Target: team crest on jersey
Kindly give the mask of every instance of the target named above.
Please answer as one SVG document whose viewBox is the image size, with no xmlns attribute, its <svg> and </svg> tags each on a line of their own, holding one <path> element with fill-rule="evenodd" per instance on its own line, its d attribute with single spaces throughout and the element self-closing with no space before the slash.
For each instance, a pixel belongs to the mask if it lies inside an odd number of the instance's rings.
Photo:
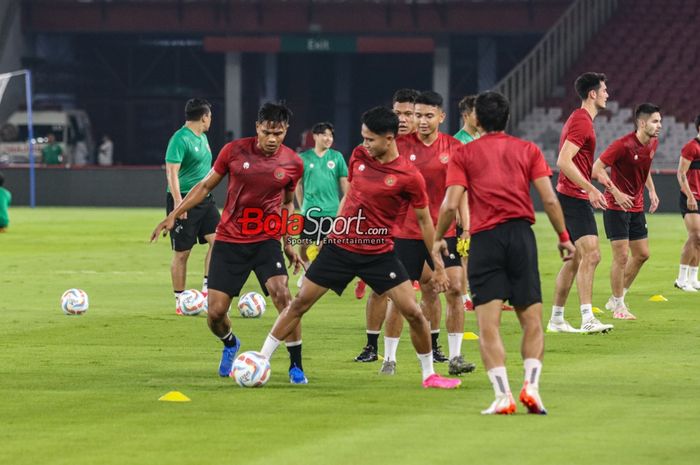
<svg viewBox="0 0 700 465">
<path fill-rule="evenodd" d="M 199 147 L 194 147 L 195 151 L 198 152 L 199 152 Z"/>
<path fill-rule="evenodd" d="M 442 164 L 447 164 L 449 161 L 449 154 L 447 153 L 443 153 L 439 155 L 439 159 Z"/>
<path fill-rule="evenodd" d="M 328 169 L 334 169 L 336 165 L 335 166 L 335 162 L 331 160 L 332 161 L 328 161 L 327 164 Z"/>
<path fill-rule="evenodd" d="M 396 176 L 392 175 L 387 175 L 384 179 L 384 183 L 388 186 L 392 186 L 396 183 L 397 179 Z"/>
<path fill-rule="evenodd" d="M 416 156 L 415 154 L 411 154 L 409 157 L 410 161 L 414 161 L 416 160 Z"/>
<path fill-rule="evenodd" d="M 243 169 L 249 169 L 250 165 L 250 163 L 246 161 L 246 162 L 243 163 Z"/>
<path fill-rule="evenodd" d="M 276 179 L 283 179 L 285 175 L 285 171 L 281 168 L 276 168 L 274 172 L 274 175 Z"/>
<path fill-rule="evenodd" d="M 366 167 L 364 166 L 366 165 L 363 164 L 359 165 L 358 170 L 360 171 L 364 171 Z"/>
<path fill-rule="evenodd" d="M 310 163 L 309 168 L 314 168 L 314 164 L 312 163 Z"/>
</svg>

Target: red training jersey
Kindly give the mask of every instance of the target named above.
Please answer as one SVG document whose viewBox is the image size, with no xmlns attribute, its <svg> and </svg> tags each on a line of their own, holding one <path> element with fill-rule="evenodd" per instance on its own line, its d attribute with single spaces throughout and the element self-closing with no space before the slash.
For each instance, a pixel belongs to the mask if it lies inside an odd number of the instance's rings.
<svg viewBox="0 0 700 465">
<path fill-rule="evenodd" d="M 658 138 L 654 138 L 645 145 L 641 143 L 634 132 L 614 141 L 603 153 L 600 158 L 606 165 L 611 167 L 611 180 L 620 191 L 634 198 L 634 206 L 627 211 L 633 212 L 642 212 L 644 208 L 644 200 L 643 193 L 654 155 L 658 147 Z M 605 196 L 609 210 L 623 211 L 623 208 L 616 203 L 612 194 L 606 190 Z"/>
<path fill-rule="evenodd" d="M 579 108 L 572 113 L 564 125 L 561 134 L 559 148 L 560 152 L 566 140 L 568 140 L 579 148 L 578 152 L 573 158 L 573 162 L 586 180 L 591 181 L 592 168 L 594 159 L 596 140 L 594 129 L 593 120 L 588 112 L 584 108 Z M 588 200 L 588 196 L 586 192 L 560 172 L 556 188 L 557 191 L 568 196 Z"/>
<path fill-rule="evenodd" d="M 422 175 L 426 182 L 430 213 L 434 224 L 436 225 L 440 207 L 445 195 L 445 182 L 449 160 L 463 144 L 453 137 L 443 133 L 438 133 L 438 138 L 429 146 L 424 144 L 416 133 L 400 137 L 396 141 L 399 154 L 415 166 Z M 409 209 L 403 223 L 396 231 L 395 237 L 406 239 L 422 239 L 422 235 L 414 209 Z M 444 237 L 453 237 L 457 234 L 454 221 Z"/>
<path fill-rule="evenodd" d="M 348 165 L 348 177 L 350 188 L 346 196 L 342 210 L 339 215 L 349 226 L 341 233 L 334 232 L 328 236 L 331 242 L 344 249 L 356 253 L 367 255 L 385 253 L 393 250 L 392 229 L 398 218 L 403 218 L 408 208 L 424 208 L 428 206 L 428 200 L 424 178 L 416 168 L 404 157 L 400 156 L 388 163 L 381 163 L 370 156 L 364 148 L 359 146 L 353 152 Z M 337 225 L 335 231 L 343 225 Z"/>
<path fill-rule="evenodd" d="M 498 225 L 514 219 L 524 219 L 534 224 L 535 216 L 530 193 L 530 182 L 541 177 L 550 177 L 552 173 L 541 151 L 534 143 L 517 138 L 501 132 L 487 134 L 461 147 L 455 156 L 450 160 L 446 186 L 461 185 L 468 190 L 470 217 L 470 234 L 492 229 Z"/>
<path fill-rule="evenodd" d="M 281 215 L 283 191 L 293 192 L 303 173 L 303 162 L 291 148 L 281 145 L 275 154 L 267 156 L 257 147 L 257 137 L 250 137 L 236 140 L 225 145 L 221 150 L 212 168 L 220 175 L 229 175 L 226 201 L 224 207 L 222 217 L 216 231 L 216 240 L 237 243 L 253 243 L 271 239 L 280 240 L 281 234 L 269 235 L 263 230 L 257 234 L 248 234 L 243 231 L 243 226 L 238 220 L 242 218 L 246 208 L 258 208 L 262 210 L 262 220 L 269 215 Z"/>
<path fill-rule="evenodd" d="M 687 179 L 693 195 L 695 199 L 700 200 L 700 138 L 695 138 L 689 142 L 681 149 L 681 157 L 691 161 L 691 166 L 687 173 Z M 687 197 L 689 193 L 685 193 Z"/>
</svg>

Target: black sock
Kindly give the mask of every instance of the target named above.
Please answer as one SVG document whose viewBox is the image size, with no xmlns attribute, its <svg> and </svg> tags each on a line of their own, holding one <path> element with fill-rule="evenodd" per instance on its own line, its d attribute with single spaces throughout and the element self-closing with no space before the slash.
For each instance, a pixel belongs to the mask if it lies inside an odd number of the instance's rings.
<svg viewBox="0 0 700 465">
<path fill-rule="evenodd" d="M 290 359 L 290 369 L 295 366 L 303 371 L 302 360 L 302 344 L 287 347 Z"/>
<path fill-rule="evenodd" d="M 439 344 L 438 345 L 439 332 L 433 332 L 435 333 L 431 333 L 432 345 L 433 349 L 437 348 Z"/>
<path fill-rule="evenodd" d="M 184 291 L 185 290 L 175 290 L 173 291 L 175 299 L 177 300 L 179 297 Z"/>
<path fill-rule="evenodd" d="M 373 347 L 375 352 L 379 351 L 378 350 L 378 342 L 379 334 L 377 333 L 373 334 L 371 333 L 367 333 L 367 346 L 369 346 Z"/>
<path fill-rule="evenodd" d="M 220 338 L 226 347 L 233 347 L 236 345 L 237 341 L 236 336 L 230 331 L 227 335 L 221 338 Z"/>
</svg>

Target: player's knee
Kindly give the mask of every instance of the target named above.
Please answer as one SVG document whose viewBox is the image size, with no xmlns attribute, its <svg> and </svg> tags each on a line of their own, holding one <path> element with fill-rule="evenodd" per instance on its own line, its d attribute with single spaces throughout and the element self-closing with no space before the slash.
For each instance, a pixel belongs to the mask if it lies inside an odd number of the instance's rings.
<svg viewBox="0 0 700 465">
<path fill-rule="evenodd" d="M 217 300 L 211 301 L 211 299 L 208 303 L 207 314 L 209 320 L 213 321 L 217 321 L 222 319 L 228 313 L 230 302 L 228 305 L 226 302 Z"/>
<path fill-rule="evenodd" d="M 635 255 L 635 259 L 639 262 L 641 263 L 645 263 L 650 257 L 650 253 L 647 249 Z"/>
<path fill-rule="evenodd" d="M 582 261 L 587 264 L 593 267 L 597 266 L 600 262 L 601 260 L 601 256 L 599 251 L 597 250 L 591 250 L 582 257 Z"/>
<path fill-rule="evenodd" d="M 311 306 L 311 302 L 305 299 L 297 297 L 291 302 L 287 310 L 290 315 L 294 317 L 300 317 L 308 311 Z"/>
<path fill-rule="evenodd" d="M 693 245 L 694 247 L 699 248 L 700 248 L 700 231 L 695 231 L 691 233 L 690 232 L 689 237 L 690 241 Z"/>
<path fill-rule="evenodd" d="M 173 261 L 179 264 L 182 264 L 186 263 L 188 259 L 190 254 L 190 250 L 186 250 L 188 251 L 177 251 L 175 252 L 173 257 Z"/>
<path fill-rule="evenodd" d="M 271 285 L 273 286 L 268 286 L 268 291 L 272 300 L 276 303 L 281 303 L 283 304 L 290 301 L 291 296 L 287 287 L 288 286 L 275 285 Z"/>
<path fill-rule="evenodd" d="M 614 261 L 617 265 L 621 266 L 625 266 L 627 264 L 628 260 L 628 255 L 626 251 L 624 252 L 626 253 L 615 253 L 614 256 Z"/>
</svg>

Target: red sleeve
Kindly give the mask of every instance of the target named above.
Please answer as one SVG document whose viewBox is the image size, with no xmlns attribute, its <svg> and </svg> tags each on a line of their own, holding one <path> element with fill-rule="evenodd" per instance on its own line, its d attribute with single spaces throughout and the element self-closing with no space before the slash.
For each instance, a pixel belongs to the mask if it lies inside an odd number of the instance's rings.
<svg viewBox="0 0 700 465">
<path fill-rule="evenodd" d="M 692 162 L 696 160 L 698 154 L 696 154 L 696 150 L 694 150 L 696 144 L 690 143 L 684 146 L 681 151 L 681 157 L 686 159 Z"/>
<path fill-rule="evenodd" d="M 552 173 L 551 169 L 547 163 L 544 156 L 542 152 L 536 144 L 530 144 L 531 152 L 530 180 L 533 180 L 544 177 L 551 177 Z"/>
<path fill-rule="evenodd" d="M 409 172 L 410 178 L 406 184 L 406 190 L 409 195 L 410 203 L 412 208 L 424 208 L 429 205 L 429 201 L 427 193 L 426 183 L 421 173 L 415 168 L 410 174 Z"/>
<path fill-rule="evenodd" d="M 466 151 L 470 144 L 460 146 L 454 155 L 449 160 L 445 186 L 448 187 L 454 185 L 458 185 L 462 186 L 466 189 L 468 187 L 466 163 Z"/>
<path fill-rule="evenodd" d="M 223 176 L 228 174 L 228 167 L 229 159 L 231 151 L 231 143 L 228 143 L 221 149 L 215 161 L 213 168 L 218 174 Z"/>
<path fill-rule="evenodd" d="M 569 141 L 578 147 L 581 148 L 592 135 L 592 123 L 584 118 L 583 117 L 573 118 L 572 120 L 565 139 Z"/>
<path fill-rule="evenodd" d="M 294 192 L 298 183 L 298 182 L 303 175 L 303 162 L 301 158 L 294 152 L 290 150 L 290 157 L 294 162 L 294 168 L 289 172 L 291 180 L 286 187 L 287 192 Z"/>
<path fill-rule="evenodd" d="M 363 146 L 357 146 L 353 151 L 349 160 L 348 165 L 348 182 L 352 182 L 354 169 L 354 165 L 358 162 L 358 154 L 361 153 L 362 147 Z"/>
<path fill-rule="evenodd" d="M 611 166 L 624 154 L 625 148 L 622 139 L 618 139 L 611 144 L 601 155 L 600 158 L 606 166 Z"/>
</svg>

